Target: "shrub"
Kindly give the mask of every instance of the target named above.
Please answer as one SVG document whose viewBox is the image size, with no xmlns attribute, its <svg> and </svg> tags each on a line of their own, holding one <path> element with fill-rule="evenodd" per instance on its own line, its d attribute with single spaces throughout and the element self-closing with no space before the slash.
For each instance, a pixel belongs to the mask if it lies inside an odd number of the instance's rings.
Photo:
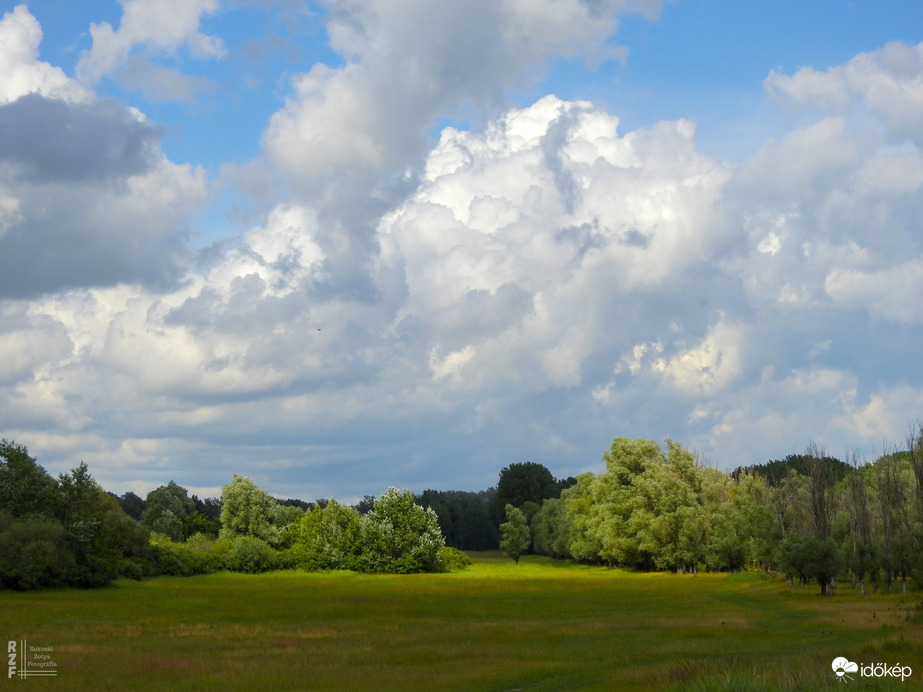
<svg viewBox="0 0 923 692">
<path fill-rule="evenodd" d="M 138 581 L 149 575 L 152 567 L 150 561 L 137 558 L 124 558 L 117 563 L 117 571 L 119 576 Z"/>
<path fill-rule="evenodd" d="M 293 528 L 290 532 L 293 536 L 291 554 L 292 558 L 297 566 L 306 570 L 356 569 L 358 562 L 361 521 L 360 515 L 353 508 L 331 500 L 324 508 L 317 507 L 305 514 L 293 524 Z"/>
<path fill-rule="evenodd" d="M 150 535 L 150 543 L 153 553 L 152 563 L 156 574 L 172 576 L 189 576 L 195 573 L 194 566 L 195 558 L 180 544 L 174 543 L 168 536 L 153 531 Z"/>
<path fill-rule="evenodd" d="M 229 568 L 235 571 L 250 573 L 257 573 L 270 571 L 277 568 L 278 561 L 276 553 L 266 542 L 251 536 L 238 536 L 234 541 L 228 557 Z"/>
<path fill-rule="evenodd" d="M 187 552 L 192 559 L 193 567 L 196 574 L 208 574 L 228 569 L 229 555 L 233 548 L 233 542 L 228 540 L 220 541 L 202 533 L 197 533 L 189 537 L 183 545 L 183 549 Z"/>
<path fill-rule="evenodd" d="M 445 543 L 435 514 L 432 509 L 425 509 L 415 504 L 413 495 L 407 490 L 400 491 L 392 487 L 378 498 L 370 512 L 362 517 L 361 532 L 362 552 L 360 566 L 364 571 L 377 572 L 408 573 L 426 571 L 435 571 L 439 568 L 438 551 Z"/>
<path fill-rule="evenodd" d="M 0 535 L 0 586 L 17 590 L 31 590 L 69 585 L 75 577 L 76 560 L 68 545 L 67 532 L 59 522 L 45 517 L 34 517 L 7 523 L 6 528 Z"/>
<path fill-rule="evenodd" d="M 438 550 L 438 558 L 443 570 L 450 571 L 463 570 L 472 564 L 472 561 L 466 553 L 456 548 L 444 546 Z"/>
</svg>

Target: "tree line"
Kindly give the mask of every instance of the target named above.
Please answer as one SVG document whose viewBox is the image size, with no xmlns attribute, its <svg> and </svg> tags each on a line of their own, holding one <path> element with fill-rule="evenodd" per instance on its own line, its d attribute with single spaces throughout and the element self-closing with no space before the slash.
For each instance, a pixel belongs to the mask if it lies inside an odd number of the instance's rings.
<svg viewBox="0 0 923 692">
<path fill-rule="evenodd" d="M 501 469 L 496 487 L 480 492 L 427 490 L 419 495 L 391 488 L 377 498 L 367 495 L 353 507 L 330 500 L 278 500 L 246 478 L 235 474 L 219 498 L 200 499 L 172 481 L 141 498 L 130 492 L 118 497 L 103 490 L 92 478 L 85 463 L 53 479 L 20 444 L 0 440 L 0 588 L 99 587 L 120 576 L 136 578 L 159 574 L 188 575 L 224 570 L 251 572 L 288 568 L 404 573 L 454 568 L 470 562 L 462 551 L 502 549 L 514 559 L 530 552 L 587 563 L 650 570 L 685 572 L 760 569 L 785 575 L 791 583 L 815 581 L 825 595 L 843 578 L 865 592 L 866 587 L 906 589 L 909 582 L 923 583 L 923 429 L 918 425 L 909 433 L 906 448 L 885 454 L 872 463 L 844 462 L 811 445 L 804 453 L 727 473 L 705 465 L 679 443 L 617 437 L 604 455 L 605 471 L 557 480 L 544 465 L 531 462 L 515 463 Z"/>
<path fill-rule="evenodd" d="M 235 474 L 218 499 L 200 500 L 173 481 L 150 492 L 144 500 L 131 492 L 119 497 L 104 491 L 90 474 L 85 463 L 55 479 L 42 468 L 23 445 L 0 439 L 0 588 L 23 590 L 59 587 L 99 587 L 121 577 L 140 579 L 147 576 L 201 574 L 224 570 L 259 572 L 283 568 L 328 569 L 402 573 L 443 570 L 465 565 L 470 560 L 460 551 L 446 546 L 434 511 L 419 505 L 410 491 L 391 488 L 376 498 L 367 496 L 355 508 L 331 500 L 308 503 L 298 500 L 276 500 L 249 479 Z"/>
<path fill-rule="evenodd" d="M 524 551 L 596 564 L 673 572 L 726 571 L 756 568 L 785 575 L 790 583 L 814 581 L 825 595 L 841 580 L 846 578 L 864 593 L 868 584 L 891 591 L 898 582 L 905 592 L 909 582 L 923 583 L 923 430 L 917 425 L 908 436 L 906 449 L 885 454 L 872 463 L 844 463 L 812 445 L 804 453 L 766 464 L 739 468 L 730 474 L 701 464 L 689 450 L 669 439 L 663 447 L 652 440 L 616 438 L 604 456 L 605 472 L 582 474 L 556 498 L 544 499 L 538 511 L 511 503 L 506 508 L 506 521 L 501 526 L 502 546 L 515 560 Z"/>
</svg>

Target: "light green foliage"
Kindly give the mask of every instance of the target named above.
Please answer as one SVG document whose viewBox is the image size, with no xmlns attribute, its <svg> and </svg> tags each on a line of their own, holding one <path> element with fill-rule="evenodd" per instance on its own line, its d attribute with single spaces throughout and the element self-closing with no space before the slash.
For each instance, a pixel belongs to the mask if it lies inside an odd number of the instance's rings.
<svg viewBox="0 0 923 692">
<path fill-rule="evenodd" d="M 651 552 L 654 547 L 651 525 L 654 515 L 651 496 L 652 480 L 647 475 L 658 470 L 664 460 L 659 446 L 653 441 L 640 439 L 636 440 L 621 437 L 615 439 L 604 457 L 606 471 L 595 479 L 590 488 L 595 507 L 589 522 L 589 532 L 597 536 L 600 544 L 599 558 L 610 564 L 622 564 L 650 568 L 653 562 Z"/>
<path fill-rule="evenodd" d="M 236 541 L 220 541 L 204 534 L 195 534 L 184 542 L 174 542 L 168 536 L 152 531 L 149 541 L 154 554 L 152 560 L 155 573 L 174 576 L 188 576 L 200 574 L 208 574 L 227 569 L 235 569 L 241 571 L 251 571 L 249 562 L 237 555 L 233 561 L 231 557 Z M 245 565 L 246 569 L 240 568 L 241 563 Z M 248 546 L 244 546 L 244 553 Z"/>
<path fill-rule="evenodd" d="M 377 499 L 368 513 L 362 516 L 353 508 L 331 500 L 325 506 L 314 508 L 293 524 L 289 532 L 292 537 L 291 552 L 296 565 L 307 570 L 351 569 L 359 571 L 405 573 L 438 570 L 443 566 L 439 559 L 439 549 L 445 546 L 435 512 L 416 505 L 410 491 L 391 488 Z"/>
<path fill-rule="evenodd" d="M 349 506 L 340 504 L 332 499 L 323 507 L 318 506 L 306 513 L 291 526 L 290 532 L 293 537 L 292 550 L 296 564 L 303 569 L 315 570 L 357 569 L 359 565 L 361 518 L 357 511 Z"/>
<path fill-rule="evenodd" d="M 631 440 L 621 437 L 615 439 L 605 456 L 606 471 L 597 477 L 587 474 L 578 477 L 578 483 L 563 495 L 568 515 L 574 523 L 571 552 L 575 558 L 590 561 L 601 561 L 610 564 L 631 564 L 641 566 L 652 566 L 650 550 L 655 545 L 651 524 L 654 517 L 650 500 L 651 480 L 644 477 L 663 463 L 663 456 L 658 444 L 648 440 Z"/>
<path fill-rule="evenodd" d="M 556 558 L 564 558 L 570 556 L 569 548 L 571 541 L 570 525 L 567 521 L 564 500 L 551 498 L 545 500 L 531 522 L 533 549 L 537 554 L 546 555 Z M 570 492 L 568 488 L 564 493 Z"/>
<path fill-rule="evenodd" d="M 564 504 L 563 524 L 570 529 L 559 528 L 558 535 L 566 533 L 569 537 L 568 552 L 575 559 L 588 562 L 596 562 L 600 561 L 601 542 L 598 536 L 598 514 L 606 508 L 598 506 L 593 493 L 595 477 L 590 472 L 578 475 L 576 484 L 562 492 L 561 499 Z M 617 518 L 610 516 L 609 520 L 614 522 Z M 617 532 L 617 527 L 613 527 L 613 531 Z"/>
<path fill-rule="evenodd" d="M 152 531 L 168 536 L 174 541 L 181 541 L 184 537 L 184 524 L 186 520 L 195 510 L 195 504 L 189 496 L 186 489 L 178 485 L 174 481 L 170 481 L 167 485 L 163 485 L 148 493 L 145 508 L 140 517 L 141 524 L 147 527 Z"/>
<path fill-rule="evenodd" d="M 569 535 L 568 554 L 579 560 L 652 569 L 695 572 L 701 564 L 717 570 L 740 565 L 746 561 L 745 532 L 739 532 L 731 526 L 731 517 L 720 518 L 718 511 L 728 500 L 733 481 L 725 474 L 700 468 L 692 454 L 678 443 L 666 440 L 666 453 L 652 440 L 615 438 L 604 458 L 607 470 L 597 476 L 586 474 L 578 477 L 576 485 L 562 493 L 563 517 L 552 504 L 546 512 L 558 523 L 557 536 Z M 562 554 L 560 549 L 551 552 L 546 541 L 547 524 L 539 524 L 543 527 L 540 548 L 552 554 Z M 713 539 L 720 534 L 721 550 L 717 549 Z"/>
<path fill-rule="evenodd" d="M 280 528 L 282 532 L 299 519 L 305 514 L 305 510 L 299 507 L 290 505 L 284 505 L 276 503 L 274 509 L 273 524 Z"/>
<path fill-rule="evenodd" d="M 748 498 L 746 494 L 737 492 L 738 488 L 731 477 L 719 470 L 703 468 L 702 508 L 704 515 L 701 534 L 693 538 L 701 548 L 701 553 L 696 562 L 705 564 L 709 569 L 716 570 L 720 569 L 737 570 L 744 568 L 750 560 L 750 527 L 742 502 Z"/>
<path fill-rule="evenodd" d="M 781 538 L 781 528 L 770 506 L 769 499 L 772 491 L 763 477 L 744 472 L 738 477 L 737 481 L 728 491 L 728 502 L 720 504 L 716 510 L 716 552 L 720 553 L 727 547 L 736 552 L 735 538 L 743 542 L 744 562 L 751 561 L 765 569 L 771 569 L 774 565 L 773 555 L 776 545 Z M 728 560 L 728 564 L 733 568 L 737 560 Z"/>
<path fill-rule="evenodd" d="M 524 500 L 521 507 L 506 503 L 501 546 L 515 561 L 528 550 L 531 535 L 536 553 L 591 563 L 675 572 L 733 570 L 754 566 L 785 573 L 792 579 L 818 581 L 824 594 L 850 577 L 864 595 L 866 580 L 876 589 L 923 582 L 923 466 L 923 438 L 914 437 L 909 450 L 887 454 L 872 464 L 850 466 L 816 451 L 726 473 L 700 466 L 691 452 L 669 439 L 663 447 L 652 441 L 619 437 L 604 456 L 606 471 L 569 480 L 559 499 Z M 199 503 L 173 482 L 149 493 L 142 526 L 124 513 L 115 498 L 101 490 L 84 463 L 55 480 L 21 446 L 3 439 L 0 443 L 0 588 L 31 589 L 60 586 L 100 586 L 120 575 L 138 578 L 153 574 L 190 575 L 225 569 L 259 571 L 297 566 L 311 570 L 348 569 L 371 572 L 437 571 L 463 563 L 463 553 L 445 550 L 436 511 L 419 507 L 410 491 L 391 488 L 368 506 L 365 516 L 332 500 L 309 512 L 277 502 L 247 478 L 237 476 L 224 488 L 221 541 L 201 534 L 180 542 L 198 526 L 209 530 L 207 518 L 218 516 L 218 501 Z M 458 542 L 484 542 L 488 506 L 496 493 L 428 493 L 428 497 Z M 551 476 L 543 466 L 513 465 L 529 479 Z M 474 511 L 457 511 L 473 502 Z"/>
<path fill-rule="evenodd" d="M 457 571 L 465 569 L 473 564 L 471 559 L 466 553 L 459 549 L 446 546 L 439 548 L 438 555 L 439 563 L 442 569 L 446 571 Z"/>
<path fill-rule="evenodd" d="M 280 516 L 277 503 L 266 491 L 260 488 L 251 479 L 234 474 L 232 482 L 224 486 L 222 493 L 221 529 L 219 537 L 225 540 L 232 540 L 240 536 L 248 536 L 259 539 L 270 545 L 276 545 L 280 538 L 280 528 L 275 522 Z"/>
<path fill-rule="evenodd" d="M 261 540 L 252 536 L 241 535 L 235 538 L 227 559 L 229 568 L 235 571 L 249 573 L 257 573 L 270 571 L 278 567 L 278 553 L 271 548 L 268 544 Z"/>
<path fill-rule="evenodd" d="M 530 531 L 525 514 L 519 509 L 510 504 L 506 504 L 505 510 L 507 521 L 500 526 L 500 549 L 518 563 L 521 555 L 528 551 L 531 541 Z"/>
<path fill-rule="evenodd" d="M 376 500 L 373 509 L 362 517 L 360 534 L 362 549 L 360 566 L 363 571 L 405 573 L 435 571 L 439 569 L 438 554 L 439 549 L 445 545 L 436 515 L 431 508 L 425 509 L 415 504 L 413 494 L 408 490 L 398 490 L 391 487 Z"/>
<path fill-rule="evenodd" d="M 202 533 L 195 533 L 179 546 L 187 553 L 190 566 L 195 574 L 206 574 L 232 568 L 229 557 L 234 544 L 232 541 L 221 541 Z"/>
</svg>

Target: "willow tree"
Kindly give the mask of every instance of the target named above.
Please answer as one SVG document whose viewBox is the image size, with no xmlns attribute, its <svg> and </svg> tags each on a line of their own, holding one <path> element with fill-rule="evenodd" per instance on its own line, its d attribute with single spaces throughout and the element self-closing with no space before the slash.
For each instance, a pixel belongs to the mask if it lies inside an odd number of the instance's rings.
<svg viewBox="0 0 923 692">
<path fill-rule="evenodd" d="M 280 527 L 275 523 L 278 516 L 276 501 L 264 490 L 259 488 L 251 479 L 234 474 L 232 482 L 222 488 L 221 530 L 219 535 L 222 540 L 232 540 L 241 536 L 246 536 L 256 538 L 270 545 L 276 545 L 280 537 Z"/>
</svg>

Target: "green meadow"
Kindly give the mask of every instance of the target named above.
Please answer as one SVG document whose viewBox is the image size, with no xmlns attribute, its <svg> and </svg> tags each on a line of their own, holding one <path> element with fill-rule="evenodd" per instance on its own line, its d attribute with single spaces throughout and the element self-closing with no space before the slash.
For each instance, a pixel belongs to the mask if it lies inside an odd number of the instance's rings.
<svg viewBox="0 0 923 692">
<path fill-rule="evenodd" d="M 822 598 L 815 587 L 797 588 L 759 574 L 706 575 L 645 574 L 576 565 L 527 555 L 517 565 L 496 554 L 475 554 L 473 567 L 451 574 L 383 575 L 283 572 L 255 575 L 228 573 L 186 578 L 161 577 L 138 582 L 121 580 L 112 588 L 86 591 L 0 592 L 0 639 L 53 647 L 58 677 L 22 680 L 3 673 L 4 690 L 248 690 L 706 690 L 793 690 L 842 689 L 830 665 L 835 657 L 913 666 L 910 681 L 855 679 L 855 690 L 917 689 L 923 674 L 923 610 L 919 594 L 861 594 L 842 585 L 832 597 Z"/>
</svg>

